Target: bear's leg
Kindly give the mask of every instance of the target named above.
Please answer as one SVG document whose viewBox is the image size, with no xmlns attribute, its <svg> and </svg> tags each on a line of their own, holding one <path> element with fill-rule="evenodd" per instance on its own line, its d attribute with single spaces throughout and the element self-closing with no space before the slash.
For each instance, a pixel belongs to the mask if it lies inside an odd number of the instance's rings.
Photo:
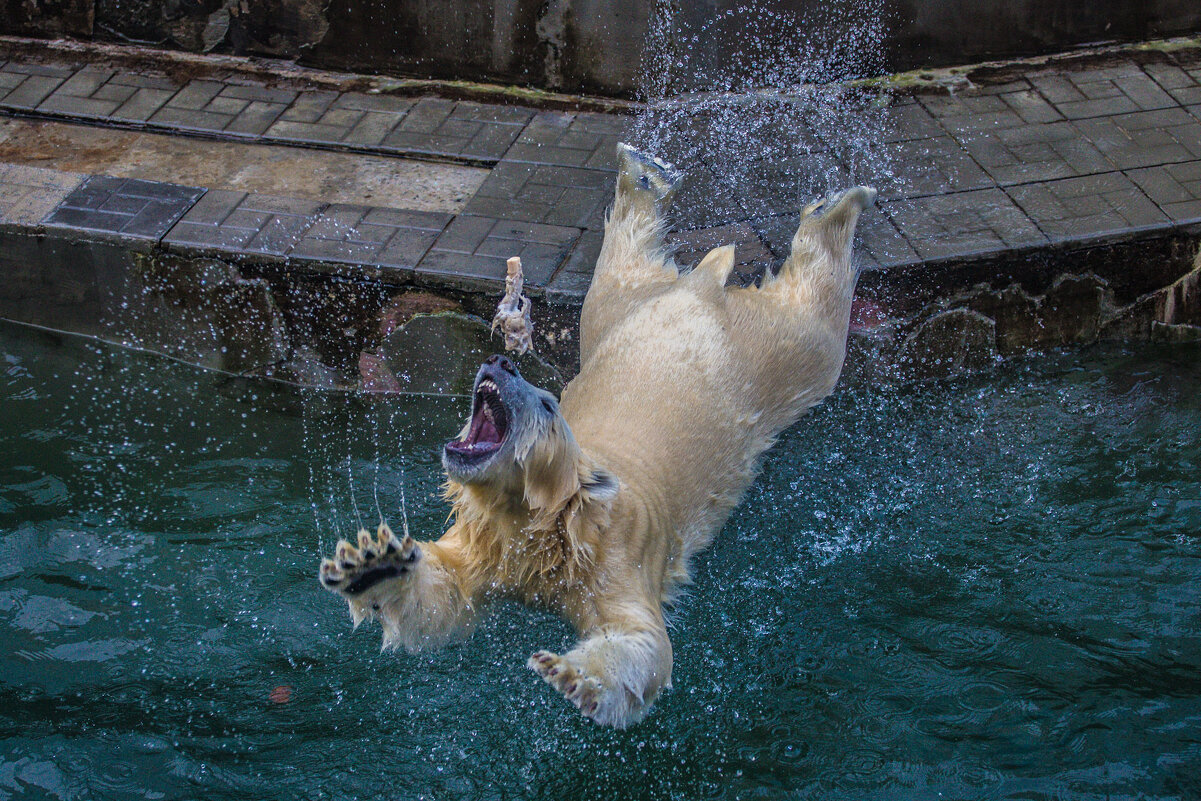
<svg viewBox="0 0 1201 801">
<path fill-rule="evenodd" d="M 623 318 L 647 288 L 674 282 L 678 276 L 678 270 L 665 245 L 663 213 L 680 185 L 683 176 L 668 164 L 620 143 L 617 147 L 619 166 L 614 203 L 606 220 L 604 238 L 581 314 L 581 360 L 586 363 L 594 345 L 615 322 Z"/>
<path fill-rule="evenodd" d="M 542 650 L 531 656 L 527 664 L 585 715 L 600 724 L 623 728 L 641 720 L 663 688 L 670 687 L 672 652 L 666 630 L 660 622 L 657 626 L 640 629 L 606 628 L 582 641 L 568 653 L 561 655 Z"/>
<path fill-rule="evenodd" d="M 861 212 L 872 205 L 876 196 L 875 188 L 859 186 L 831 196 L 807 206 L 802 212 L 800 224 L 792 240 L 791 252 L 775 279 L 765 283 L 765 289 L 792 294 L 794 300 L 816 310 L 824 310 L 839 318 L 845 306 L 848 310 L 857 276 L 851 262 L 851 247 L 856 224 Z"/>
<path fill-rule="evenodd" d="M 608 273 L 618 273 L 623 278 L 675 278 L 676 272 L 673 264 L 666 273 L 667 261 L 663 236 L 664 232 L 663 215 L 680 184 L 683 176 L 670 165 L 622 143 L 617 146 L 619 166 L 614 203 L 606 223 L 604 239 L 594 274 L 594 281 L 605 278 Z"/>
<path fill-rule="evenodd" d="M 410 536 L 398 539 L 386 524 L 381 524 L 374 539 L 365 529 L 358 533 L 358 547 L 344 540 L 338 543 L 334 558 L 322 560 L 319 576 L 322 585 L 346 599 L 356 626 L 367 618 L 379 619 L 384 630 L 384 647 L 402 646 L 413 652 L 440 645 L 469 631 L 474 621 L 473 593 L 463 577 L 468 573 L 456 552 L 442 542 L 417 544 Z"/>
</svg>

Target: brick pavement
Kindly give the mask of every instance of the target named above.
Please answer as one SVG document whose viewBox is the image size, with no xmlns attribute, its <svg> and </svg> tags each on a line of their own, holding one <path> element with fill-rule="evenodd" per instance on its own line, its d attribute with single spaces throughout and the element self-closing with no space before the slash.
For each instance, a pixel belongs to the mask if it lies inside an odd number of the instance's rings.
<svg viewBox="0 0 1201 801">
<path fill-rule="evenodd" d="M 0 112 L 146 130 L 454 162 L 488 167 L 492 171 L 458 216 L 317 202 L 95 176 L 88 178 L 0 166 L 0 219 L 152 240 L 167 248 L 343 264 L 424 281 L 490 289 L 503 278 L 505 256 L 522 255 L 531 285 L 566 299 L 578 298 L 586 288 L 612 190 L 615 143 L 629 134 L 634 121 L 624 116 L 548 111 L 434 98 L 287 88 L 199 78 L 177 84 L 168 77 L 90 65 L 7 63 L 0 66 Z M 1191 53 L 1114 56 L 1098 66 L 1031 66 L 1000 83 L 948 92 L 899 93 L 882 112 L 880 144 L 895 180 L 881 174 L 881 202 L 862 220 L 858 256 L 868 268 L 896 268 L 923 262 L 964 260 L 1010 250 L 1142 235 L 1148 231 L 1201 225 L 1201 59 Z M 693 262 L 710 246 L 731 240 L 739 245 L 739 274 L 744 281 L 785 255 L 804 192 L 874 176 L 827 137 L 810 133 L 804 153 L 790 160 L 749 159 L 746 177 L 738 182 L 704 159 L 704 118 L 698 117 L 662 153 L 688 169 L 671 235 L 682 263 Z"/>
</svg>

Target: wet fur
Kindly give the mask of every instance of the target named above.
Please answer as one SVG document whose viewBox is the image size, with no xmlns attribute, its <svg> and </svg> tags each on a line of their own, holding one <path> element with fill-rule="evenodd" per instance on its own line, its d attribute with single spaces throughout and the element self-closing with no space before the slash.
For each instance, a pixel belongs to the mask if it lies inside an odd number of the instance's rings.
<svg viewBox="0 0 1201 801">
<path fill-rule="evenodd" d="M 510 432 L 506 462 L 483 475 L 453 476 L 446 486 L 453 522 L 438 542 L 400 544 L 400 553 L 384 556 L 391 533 L 381 529 L 378 543 L 338 549 L 348 568 L 322 566 L 322 581 L 348 598 L 355 621 L 374 616 L 383 624 L 385 647 L 431 648 L 470 631 L 480 608 L 493 597 L 513 597 L 564 616 L 580 632 L 580 643 L 563 655 L 540 650 L 528 665 L 591 719 L 622 727 L 640 720 L 671 679 L 672 652 L 663 613 L 688 580 L 691 558 L 710 543 L 754 477 L 758 460 L 779 433 L 832 390 L 842 367 L 855 274 L 849 248 L 857 216 L 875 194 L 860 187 L 805 213 L 783 268 L 760 287 L 728 288 L 725 282 L 734 263 L 733 247 L 716 249 L 691 272 L 681 274 L 664 249 L 662 209 L 675 187 L 676 175 L 639 154 L 622 150 L 623 165 L 594 279 L 581 314 L 581 373 L 564 389 L 562 405 L 529 403 Z M 402 575 L 384 579 L 358 595 L 345 593 L 345 582 L 400 556 L 413 559 Z"/>
</svg>

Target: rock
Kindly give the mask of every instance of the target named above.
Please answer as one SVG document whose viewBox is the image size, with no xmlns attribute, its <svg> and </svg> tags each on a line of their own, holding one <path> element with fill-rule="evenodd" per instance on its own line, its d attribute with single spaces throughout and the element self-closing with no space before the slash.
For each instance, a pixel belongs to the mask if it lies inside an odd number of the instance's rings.
<svg viewBox="0 0 1201 801">
<path fill-rule="evenodd" d="M 492 336 L 489 325 L 481 318 L 462 313 L 449 311 L 430 314 L 418 314 L 384 338 L 379 349 L 383 362 L 395 377 L 402 391 L 435 394 L 470 395 L 478 368 L 486 357 L 503 349 L 500 339 Z M 558 394 L 564 382 L 553 367 L 533 351 L 519 357 L 512 357 L 526 381 Z"/>
<path fill-rule="evenodd" d="M 1130 340 L 1143 341 L 1155 338 L 1155 326 L 1201 325 L 1201 266 L 1167 287 L 1144 296 L 1133 303 L 1114 312 L 1101 328 L 1098 338 L 1112 340 Z"/>
<path fill-rule="evenodd" d="M 976 311 L 961 308 L 939 312 L 922 321 L 905 339 L 899 351 L 899 362 L 913 378 L 940 378 L 990 367 L 999 359 L 996 338 L 996 323 L 988 317 Z"/>
<path fill-rule="evenodd" d="M 1172 343 L 1172 344 L 1201 342 L 1201 326 L 1185 324 L 1168 324 L 1152 321 L 1150 331 L 1151 342 Z"/>
</svg>

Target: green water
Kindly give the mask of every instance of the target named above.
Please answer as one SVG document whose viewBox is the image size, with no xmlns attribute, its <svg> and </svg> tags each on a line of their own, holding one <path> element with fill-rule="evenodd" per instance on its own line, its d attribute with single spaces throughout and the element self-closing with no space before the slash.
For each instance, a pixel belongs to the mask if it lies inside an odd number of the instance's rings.
<svg viewBox="0 0 1201 801">
<path fill-rule="evenodd" d="M 351 630 L 344 606 L 315 582 L 318 558 L 359 519 L 398 519 L 402 487 L 413 534 L 430 537 L 443 522 L 437 451 L 466 411 L 461 400 L 290 399 L 157 360 L 0 329 L 0 798 L 845 799 L 1197 799 L 1201 785 L 1201 349 L 1112 350 L 1056 355 L 1006 366 L 988 376 L 900 390 L 843 390 L 782 438 L 743 505 L 696 568 L 697 583 L 675 620 L 675 685 L 644 724 L 620 733 L 590 726 L 522 665 L 533 649 L 564 649 L 571 632 L 550 617 L 502 605 L 470 641 L 430 656 L 380 654 L 378 630 Z"/>
</svg>

